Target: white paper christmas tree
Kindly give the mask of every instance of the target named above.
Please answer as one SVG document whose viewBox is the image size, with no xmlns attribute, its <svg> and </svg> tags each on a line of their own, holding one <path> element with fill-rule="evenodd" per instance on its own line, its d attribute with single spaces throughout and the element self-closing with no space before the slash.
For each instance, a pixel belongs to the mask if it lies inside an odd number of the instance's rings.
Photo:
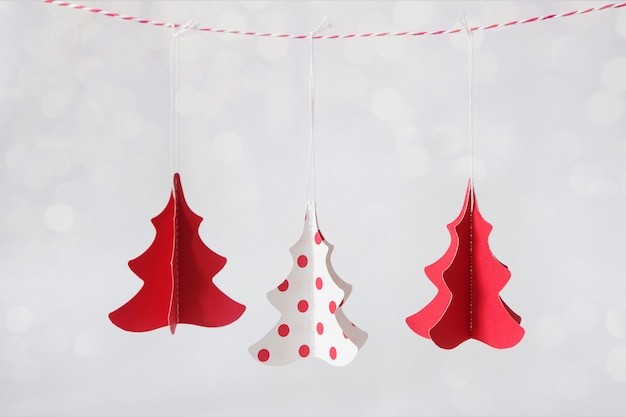
<svg viewBox="0 0 626 417">
<path fill-rule="evenodd" d="M 251 355 L 260 362 L 270 365 L 284 365 L 309 356 L 317 357 L 335 366 L 342 366 L 352 361 L 367 339 L 367 333 L 356 327 L 344 314 L 341 307 L 353 288 L 337 276 L 329 259 L 334 247 L 326 241 L 319 230 L 314 201 L 308 201 L 306 205 L 305 225 L 301 238 L 290 250 L 294 260 L 292 271 L 278 287 L 268 293 L 268 300 L 281 312 L 281 316 L 274 328 L 261 340 L 249 348 Z"/>
</svg>

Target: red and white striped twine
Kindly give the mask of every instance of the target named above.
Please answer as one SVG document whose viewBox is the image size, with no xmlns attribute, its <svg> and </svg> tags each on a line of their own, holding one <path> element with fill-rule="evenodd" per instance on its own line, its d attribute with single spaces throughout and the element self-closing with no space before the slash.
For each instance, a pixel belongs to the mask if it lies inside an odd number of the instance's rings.
<svg viewBox="0 0 626 417">
<path fill-rule="evenodd" d="M 391 32 L 348 34 L 320 35 L 298 35 L 281 33 L 268 33 L 227 29 L 219 29 L 207 27 L 193 27 L 197 31 L 264 37 L 269 37 L 299 39 L 340 39 L 396 36 L 418 36 L 452 34 L 466 31 L 460 28 L 445 30 L 411 32 L 407 31 L 401 32 Z M 626 2 L 605 4 L 601 6 L 561 13 L 529 18 L 522 20 L 515 20 L 504 23 L 498 23 L 482 26 L 478 26 L 469 28 L 472 32 L 503 27 L 507 27 L 529 23 L 559 18 L 585 14 L 608 9 L 617 9 L 622 7 L 626 7 Z M 58 0 L 42 0 L 43 2 L 69 8 L 87 11 L 126 21 L 130 21 L 147 25 L 169 27 L 180 27 L 184 24 L 162 22 L 130 16 L 122 15 L 115 12 L 111 12 L 100 9 Z"/>
</svg>

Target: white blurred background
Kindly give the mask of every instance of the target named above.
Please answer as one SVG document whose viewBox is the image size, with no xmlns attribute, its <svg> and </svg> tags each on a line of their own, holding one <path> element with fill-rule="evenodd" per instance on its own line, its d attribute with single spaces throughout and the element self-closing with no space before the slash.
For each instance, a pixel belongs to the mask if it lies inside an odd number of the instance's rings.
<svg viewBox="0 0 626 417">
<path fill-rule="evenodd" d="M 343 310 L 370 337 L 355 361 L 338 369 L 314 358 L 283 367 L 268 367 L 255 362 L 246 350 L 273 327 L 280 314 L 265 298 L 289 273 L 293 261 L 288 249 L 300 238 L 304 217 L 309 131 L 309 41 L 186 31 L 180 42 L 180 171 L 188 204 L 204 219 L 199 230 L 204 243 L 229 261 L 214 281 L 229 296 L 248 307 L 242 318 L 227 327 L 210 329 L 181 324 L 173 337 L 167 328 L 135 335 L 112 325 L 106 316 L 136 294 L 142 283 L 126 265 L 150 246 L 155 232 L 150 220 L 164 209 L 170 190 L 170 30 L 37 2 L 0 1 L 0 188 L 0 415 L 414 416 L 421 415 L 625 415 L 626 381 L 626 8 L 478 32 L 474 36 L 474 99 L 475 187 L 482 214 L 494 227 L 490 240 L 492 251 L 513 273 L 501 296 L 521 317 L 527 335 L 514 349 L 496 350 L 473 339 L 448 352 L 410 331 L 404 319 L 427 305 L 437 292 L 422 270 L 442 256 L 451 241 L 446 226 L 460 211 L 469 174 L 467 35 L 322 40 L 315 42 L 317 199 L 318 219 L 324 235 L 335 247 L 332 262 L 340 277 L 355 287 Z M 323 34 L 450 29 L 460 27 L 464 16 L 471 25 L 484 25 L 603 5 L 593 1 L 448 1 L 444 2 L 374 1 L 194 1 L 90 1 L 87 5 L 148 19 L 259 32 L 308 34 L 327 16 L 332 26 Z"/>
</svg>

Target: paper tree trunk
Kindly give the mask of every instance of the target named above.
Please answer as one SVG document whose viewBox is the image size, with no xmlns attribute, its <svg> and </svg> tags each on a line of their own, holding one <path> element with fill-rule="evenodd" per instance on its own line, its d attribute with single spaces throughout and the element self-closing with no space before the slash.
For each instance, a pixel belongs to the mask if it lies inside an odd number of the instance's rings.
<svg viewBox="0 0 626 417">
<path fill-rule="evenodd" d="M 406 322 L 413 331 L 422 336 L 430 339 L 441 348 L 450 349 L 471 338 L 481 341 L 495 348 L 509 348 L 517 344 L 524 336 L 524 329 L 520 326 L 521 318 L 510 309 L 500 297 L 499 293 L 510 279 L 511 274 L 507 267 L 498 261 L 491 252 L 488 241 L 492 226 L 484 220 L 478 209 L 474 190 L 470 180 L 467 189 L 463 209 L 457 218 L 447 226 L 451 236 L 451 243 L 445 254 L 436 262 L 425 268 L 426 275 L 438 289 L 435 298 L 419 312 L 407 318 Z"/>
<path fill-rule="evenodd" d="M 300 240 L 290 248 L 294 263 L 290 274 L 278 287 L 268 293 L 268 300 L 281 312 L 281 316 L 274 328 L 261 340 L 249 348 L 251 355 L 260 362 L 270 365 L 285 365 L 306 357 L 317 357 L 333 365 L 340 366 L 345 365 L 352 361 L 367 339 L 367 334 L 355 326 L 345 315 L 342 309 L 343 304 L 351 292 L 352 287 L 337 276 L 331 264 L 330 258 L 333 248 L 325 239 L 319 230 L 314 202 L 308 201 L 306 207 L 305 226 Z"/>
<path fill-rule="evenodd" d="M 110 320 L 117 326 L 127 331 L 140 332 L 153 330 L 168 325 L 173 335 L 178 323 L 184 323 L 210 327 L 224 326 L 236 320 L 243 314 L 245 307 L 230 298 L 217 288 L 212 279 L 226 265 L 226 259 L 210 250 L 201 240 L 198 231 L 202 218 L 191 211 L 184 198 L 179 174 L 175 173 L 173 181 L 173 186 L 168 203 L 163 212 L 151 220 L 156 230 L 156 236 L 151 246 L 139 257 L 129 262 L 129 267 L 145 283 L 138 293 L 123 306 L 109 314 Z"/>
</svg>

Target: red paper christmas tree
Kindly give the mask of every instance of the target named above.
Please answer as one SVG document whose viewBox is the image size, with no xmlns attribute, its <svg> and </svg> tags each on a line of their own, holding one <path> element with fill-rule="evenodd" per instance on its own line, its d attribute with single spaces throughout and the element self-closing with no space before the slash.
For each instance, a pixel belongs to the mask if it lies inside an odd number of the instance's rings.
<svg viewBox="0 0 626 417">
<path fill-rule="evenodd" d="M 134 297 L 121 307 L 109 314 L 110 320 L 117 326 L 128 331 L 141 332 L 169 326 L 173 335 L 178 322 L 209 327 L 224 326 L 236 320 L 243 314 L 245 307 L 230 298 L 218 289 L 212 281 L 213 277 L 224 267 L 227 259 L 210 250 L 201 240 L 198 231 L 202 218 L 191 211 L 184 198 L 179 174 L 175 173 L 173 181 L 173 187 L 168 203 L 163 212 L 151 220 L 156 230 L 156 236 L 151 246 L 139 257 L 129 262 L 130 269 L 144 281 L 144 285 Z"/>
<path fill-rule="evenodd" d="M 447 226 L 451 236 L 451 244 L 443 257 L 433 264 L 425 268 L 425 273 L 437 288 L 438 292 L 433 300 L 420 311 L 406 319 L 408 326 L 421 336 L 432 339 L 434 343 L 443 348 L 450 349 L 471 338 L 481 341 L 495 348 L 508 348 L 517 344 L 523 337 L 524 329 L 519 325 L 522 319 L 504 303 L 499 294 L 510 278 L 510 270 L 493 256 L 488 244 L 488 237 L 492 229 L 479 212 L 473 187 L 470 180 L 467 189 L 463 209 L 458 217 Z"/>
</svg>

